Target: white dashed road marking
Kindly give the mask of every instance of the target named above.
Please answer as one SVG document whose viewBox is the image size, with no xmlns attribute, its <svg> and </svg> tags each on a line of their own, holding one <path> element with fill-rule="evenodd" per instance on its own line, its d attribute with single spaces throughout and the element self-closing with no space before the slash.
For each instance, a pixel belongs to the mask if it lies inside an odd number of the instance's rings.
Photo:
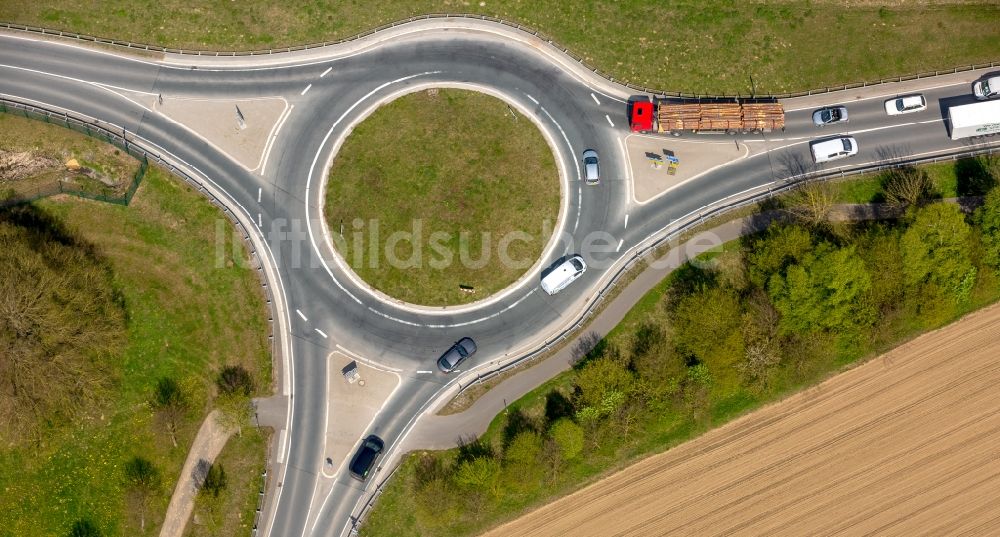
<svg viewBox="0 0 1000 537">
<path fill-rule="evenodd" d="M 325 339 L 328 338 L 327 334 L 325 333 L 321 330 L 317 328 L 314 329 L 314 330 Z"/>
<path fill-rule="evenodd" d="M 607 120 L 611 127 L 614 127 L 614 124 L 609 116 L 609 115 L 606 114 L 605 116 Z"/>
<path fill-rule="evenodd" d="M 598 106 L 600 105 L 600 101 L 598 99 L 594 94 L 595 93 L 591 93 L 590 95 Z"/>
<path fill-rule="evenodd" d="M 308 318 L 299 310 L 297 309 L 295 310 L 299 317 L 304 321 L 308 321 Z"/>
<path fill-rule="evenodd" d="M 300 95 L 304 95 L 311 89 L 312 85 L 313 84 L 309 84 L 300 94 Z"/>
<path fill-rule="evenodd" d="M 260 203 L 261 201 L 262 192 L 262 188 L 259 188 L 258 191 L 257 202 Z"/>
<path fill-rule="evenodd" d="M 621 249 L 623 245 L 624 241 L 624 239 L 621 239 L 619 244 L 616 250 L 616 252 L 619 252 Z"/>
<path fill-rule="evenodd" d="M 628 222 L 629 218 L 629 216 L 627 213 L 624 222 L 624 228 L 627 229 Z"/>
<path fill-rule="evenodd" d="M 432 374 L 433 372 L 434 371 L 426 370 L 419 370 L 415 372 L 419 374 Z"/>
<path fill-rule="evenodd" d="M 262 228 L 262 217 L 261 213 L 258 213 L 257 224 L 259 228 Z"/>
<path fill-rule="evenodd" d="M 321 79 L 331 72 L 332 68 L 333 67 L 328 67 L 320 76 Z"/>
</svg>

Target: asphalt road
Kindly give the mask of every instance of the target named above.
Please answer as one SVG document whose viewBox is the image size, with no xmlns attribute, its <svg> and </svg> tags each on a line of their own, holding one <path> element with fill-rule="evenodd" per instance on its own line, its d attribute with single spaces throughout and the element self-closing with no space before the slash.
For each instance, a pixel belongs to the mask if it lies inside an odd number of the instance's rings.
<svg viewBox="0 0 1000 537">
<path fill-rule="evenodd" d="M 628 167 L 621 142 L 628 135 L 623 88 L 579 76 L 539 46 L 485 33 L 444 29 L 403 34 L 367 48 L 338 56 L 337 49 L 263 60 L 259 66 L 244 58 L 233 61 L 170 57 L 165 61 L 143 60 L 20 36 L 0 36 L 0 93 L 84 114 L 123 128 L 213 180 L 237 208 L 261 225 L 258 230 L 269 243 L 286 301 L 291 349 L 291 416 L 271 536 L 345 535 L 380 474 L 363 485 L 341 473 L 322 503 L 314 502 L 321 476 L 326 418 L 326 356 L 337 348 L 399 371 L 403 381 L 369 428 L 393 447 L 424 408 L 456 377 L 437 373 L 434 361 L 452 342 L 466 335 L 475 339 L 480 351 L 463 369 L 512 358 L 545 340 L 583 312 L 610 269 L 636 245 L 694 210 L 754 187 L 786 179 L 812 167 L 808 141 L 848 131 L 859 140 L 859 156 L 826 165 L 828 169 L 967 147 L 947 138 L 941 107 L 971 101 L 968 83 L 935 87 L 934 79 L 927 79 L 928 110 L 917 114 L 887 118 L 880 97 L 850 101 L 851 122 L 839 128 L 817 129 L 808 119 L 815 105 L 799 110 L 789 101 L 785 132 L 739 138 L 751 146 L 751 156 L 703 175 L 642 206 L 631 202 Z M 563 239 L 547 252 L 543 267 L 564 255 L 584 251 L 592 268 L 578 282 L 556 296 L 539 291 L 537 271 L 499 299 L 473 307 L 444 311 L 418 310 L 382 300 L 355 281 L 334 257 L 324 233 L 322 184 L 335 147 L 351 128 L 383 100 L 426 85 L 461 85 L 494 92 L 535 118 L 554 147 L 563 175 L 564 214 L 556 231 Z M 220 98 L 285 97 L 294 107 L 274 144 L 265 175 L 250 172 L 179 124 L 140 104 L 136 92 L 174 97 Z M 600 186 L 584 186 L 579 176 L 579 154 L 590 147 L 600 152 L 603 178 Z M 830 94 L 830 105 L 846 94 Z"/>
</svg>

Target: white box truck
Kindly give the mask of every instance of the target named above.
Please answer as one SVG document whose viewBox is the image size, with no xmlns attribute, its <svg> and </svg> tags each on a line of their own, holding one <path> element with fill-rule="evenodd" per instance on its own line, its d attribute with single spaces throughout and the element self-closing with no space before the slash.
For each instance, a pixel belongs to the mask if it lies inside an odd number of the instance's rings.
<svg viewBox="0 0 1000 537">
<path fill-rule="evenodd" d="M 950 128 L 950 138 L 954 140 L 975 136 L 1000 134 L 1000 100 L 993 100 L 964 105 L 954 106 L 948 108 Z"/>
</svg>

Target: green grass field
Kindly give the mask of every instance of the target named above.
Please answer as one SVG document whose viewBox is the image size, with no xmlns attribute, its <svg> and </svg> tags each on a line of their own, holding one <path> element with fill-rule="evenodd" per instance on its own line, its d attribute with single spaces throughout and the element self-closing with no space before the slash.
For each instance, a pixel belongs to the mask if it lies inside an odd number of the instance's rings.
<svg viewBox="0 0 1000 537">
<path fill-rule="evenodd" d="M 412 303 L 436 306 L 465 303 L 488 296 L 508 286 L 534 264 L 546 244 L 558 217 L 560 189 L 558 175 L 550 148 L 534 124 L 498 99 L 472 91 L 445 89 L 408 94 L 384 106 L 355 128 L 340 150 L 332 166 L 326 194 L 325 216 L 341 253 L 362 279 L 388 295 Z M 414 242 L 394 242 L 393 234 L 411 233 Z M 462 292 L 460 285 L 475 288 L 475 293 Z"/>
<path fill-rule="evenodd" d="M 73 522 L 86 516 L 106 535 L 156 535 L 189 446 L 201 422 L 211 408 L 216 373 L 223 365 L 241 364 L 254 374 L 260 394 L 270 393 L 271 371 L 266 315 L 257 275 L 239 263 L 244 254 L 231 248 L 231 226 L 221 212 L 191 188 L 158 169 L 152 167 L 129 207 L 64 197 L 39 201 L 37 205 L 91 244 L 110 263 L 116 285 L 124 296 L 127 315 L 127 342 L 109 366 L 116 381 L 106 403 L 98 408 L 87 408 L 79 421 L 42 430 L 39 443 L 0 446 L 0 537 L 66 536 Z M 144 532 L 140 531 L 137 516 L 126 506 L 122 465 L 133 455 L 144 455 L 157 467 L 164 480 L 151 501 Z M 148 406 L 158 377 L 174 377 L 188 394 L 189 410 L 178 428 L 176 449 Z M 64 128 L 0 115 L 0 127 L 22 144 L 86 144 L 90 141 Z M 245 433 L 243 440 L 232 442 L 222 452 L 233 472 L 259 473 L 264 457 L 263 441 Z M 232 505 L 246 516 L 247 496 L 256 492 L 256 483 L 233 482 Z M 219 535 L 248 535 L 244 524 L 213 533 Z M 223 255 L 221 266 L 217 262 L 217 224 L 222 226 Z"/>
<path fill-rule="evenodd" d="M 873 2 L 821 1 L 745 2 L 680 0 L 668 4 L 635 0 L 581 2 L 498 0 L 483 2 L 456 2 L 452 0 L 335 1 L 302 0 L 246 2 L 83 0 L 77 2 L 9 0 L 0 4 L 0 20 L 172 47 L 223 50 L 267 49 L 344 38 L 389 22 L 425 13 L 479 13 L 514 21 L 546 33 L 602 71 L 640 85 L 673 91 L 738 94 L 798 91 L 1000 59 L 1000 5 L 994 2 L 895 2 L 889 8 Z"/>
</svg>

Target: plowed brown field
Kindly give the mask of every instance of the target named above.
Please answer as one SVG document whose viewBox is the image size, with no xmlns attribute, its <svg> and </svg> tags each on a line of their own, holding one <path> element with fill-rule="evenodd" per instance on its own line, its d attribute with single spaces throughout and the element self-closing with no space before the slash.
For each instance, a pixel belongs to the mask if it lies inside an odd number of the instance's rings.
<svg viewBox="0 0 1000 537">
<path fill-rule="evenodd" d="M 973 536 L 1000 535 L 1000 307 L 994 306 L 908 343 L 887 354 L 661 454 L 649 458 L 492 531 L 487 536 L 597 536 L 826 535 Z"/>
</svg>

